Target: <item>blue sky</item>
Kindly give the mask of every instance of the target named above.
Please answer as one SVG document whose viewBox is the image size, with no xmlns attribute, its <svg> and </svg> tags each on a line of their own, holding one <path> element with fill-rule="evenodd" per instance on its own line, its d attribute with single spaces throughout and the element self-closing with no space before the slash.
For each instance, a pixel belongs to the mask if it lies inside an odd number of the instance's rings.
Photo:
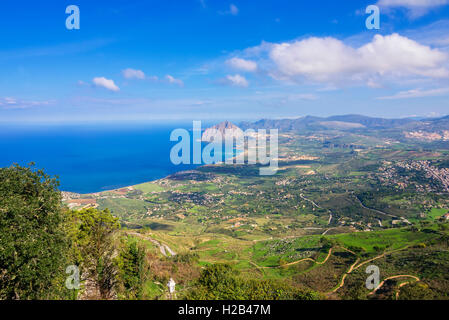
<svg viewBox="0 0 449 320">
<path fill-rule="evenodd" d="M 449 0 L 295 1 L 203 0 L 81 1 L 76 2 L 54 1 L 6 1 L 0 11 L 0 122 L 132 121 L 137 120 L 242 120 L 356 113 L 383 117 L 436 116 L 449 114 Z M 365 8 L 372 4 L 380 6 L 381 30 L 367 30 Z M 80 8 L 80 30 L 66 30 L 66 7 L 73 4 Z"/>
</svg>

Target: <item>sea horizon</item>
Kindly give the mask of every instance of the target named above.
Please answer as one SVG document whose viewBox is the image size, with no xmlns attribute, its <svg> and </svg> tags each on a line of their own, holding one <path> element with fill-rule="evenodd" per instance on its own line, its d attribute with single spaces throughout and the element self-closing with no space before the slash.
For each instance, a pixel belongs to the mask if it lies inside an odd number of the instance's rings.
<svg viewBox="0 0 449 320">
<path fill-rule="evenodd" d="M 160 179 L 177 172 L 194 169 L 200 165 L 174 165 L 170 160 L 170 148 L 178 142 L 170 142 L 170 133 L 177 128 L 192 130 L 192 124 L 187 122 L 174 122 L 170 123 L 143 123 L 131 125 L 127 123 L 101 124 L 66 124 L 55 126 L 45 126 L 41 125 L 29 126 L 3 126 L 0 130 L 0 149 L 3 150 L 0 160 L 0 167 L 10 167 L 14 162 L 24 167 L 33 161 L 37 169 L 44 169 L 47 174 L 59 177 L 61 191 L 85 194 L 107 191 L 152 181 Z M 203 122 L 203 130 L 212 123 Z"/>
</svg>

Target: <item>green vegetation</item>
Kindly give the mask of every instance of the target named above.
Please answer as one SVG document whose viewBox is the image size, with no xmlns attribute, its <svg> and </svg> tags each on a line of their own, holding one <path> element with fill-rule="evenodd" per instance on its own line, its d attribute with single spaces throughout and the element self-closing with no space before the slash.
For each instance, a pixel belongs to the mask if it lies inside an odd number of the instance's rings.
<svg viewBox="0 0 449 320">
<path fill-rule="evenodd" d="M 249 280 L 239 277 L 239 273 L 229 265 L 225 264 L 216 264 L 205 268 L 194 285 L 185 295 L 185 299 L 202 300 L 295 300 L 316 300 L 320 298 L 319 294 L 311 290 L 303 289 L 299 289 L 282 282 L 270 280 Z"/>
<path fill-rule="evenodd" d="M 32 166 L 24 167 L 15 165 L 9 168 L 0 168 L 0 299 L 53 299 L 66 297 L 62 284 L 64 280 L 64 263 L 69 242 L 64 231 L 64 216 L 61 204 L 61 196 L 57 190 L 58 182 L 40 170 L 33 170 Z"/>
<path fill-rule="evenodd" d="M 72 242 L 72 252 L 74 264 L 80 267 L 80 271 L 84 278 L 83 280 L 87 279 L 92 283 L 95 290 L 103 300 L 112 297 L 113 291 L 116 284 L 116 263 L 113 257 L 117 249 L 113 240 L 113 236 L 119 228 L 118 219 L 114 217 L 110 214 L 109 210 L 99 211 L 95 209 L 87 209 L 83 210 L 70 212 L 71 220 L 70 228 L 71 226 L 70 234 Z"/>
<path fill-rule="evenodd" d="M 145 193 L 158 192 L 162 191 L 165 189 L 154 183 L 145 183 L 143 184 L 142 184 L 134 186 L 134 190 L 135 189 L 139 190 Z"/>
<path fill-rule="evenodd" d="M 134 240 L 125 244 L 120 253 L 118 265 L 120 271 L 119 276 L 121 280 L 122 287 L 120 290 L 124 299 L 141 299 L 143 296 L 144 284 L 146 280 L 146 276 L 149 271 L 146 265 L 145 258 L 145 248 Z"/>
</svg>

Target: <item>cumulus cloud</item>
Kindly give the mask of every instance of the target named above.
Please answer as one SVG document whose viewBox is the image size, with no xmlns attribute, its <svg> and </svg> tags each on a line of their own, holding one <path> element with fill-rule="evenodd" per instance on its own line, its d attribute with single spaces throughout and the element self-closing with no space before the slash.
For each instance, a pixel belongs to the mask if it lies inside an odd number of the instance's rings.
<svg viewBox="0 0 449 320">
<path fill-rule="evenodd" d="M 183 81 L 179 79 L 177 79 L 170 75 L 166 75 L 165 78 L 169 83 L 179 85 L 181 87 L 185 86 L 184 85 Z"/>
<path fill-rule="evenodd" d="M 227 75 L 223 80 L 222 82 L 229 85 L 239 87 L 248 87 L 249 85 L 249 83 L 246 78 L 238 74 L 234 74 L 236 75 Z"/>
<path fill-rule="evenodd" d="M 135 79 L 144 80 L 145 78 L 145 74 L 143 71 L 139 70 L 131 69 L 132 68 L 128 68 L 124 70 L 122 70 L 122 75 L 127 79 Z"/>
<path fill-rule="evenodd" d="M 230 66 L 235 69 L 249 72 L 253 72 L 257 71 L 257 63 L 253 61 L 234 57 L 234 58 L 227 60 L 226 63 Z"/>
<path fill-rule="evenodd" d="M 336 84 L 357 82 L 372 86 L 373 83 L 377 83 L 382 79 L 388 77 L 413 77 L 444 78 L 449 76 L 449 72 L 446 66 L 448 59 L 447 54 L 437 49 L 433 49 L 398 34 L 386 35 L 388 36 L 376 35 L 372 41 L 358 48 L 352 47 L 333 37 L 320 38 L 314 37 L 289 43 L 273 44 L 269 50 L 269 57 L 276 67 L 271 73 L 276 79 L 290 80 L 307 79 L 312 81 Z"/>
<path fill-rule="evenodd" d="M 115 84 L 113 80 L 106 79 L 105 77 L 97 77 L 92 80 L 95 86 L 100 87 L 102 87 L 108 90 L 116 92 L 120 90 L 118 86 Z"/>
<path fill-rule="evenodd" d="M 384 8 L 405 8 L 409 10 L 409 14 L 411 18 L 416 18 L 421 16 L 427 13 L 430 9 L 448 4 L 449 0 L 379 0 L 377 5 Z"/>
<path fill-rule="evenodd" d="M 417 98 L 426 97 L 439 96 L 449 94 L 449 88 L 438 88 L 436 89 L 425 90 L 419 89 L 413 89 L 411 90 L 398 92 L 397 94 L 390 96 L 386 96 L 377 98 L 377 99 L 382 100 L 389 100 L 404 99 Z"/>
</svg>

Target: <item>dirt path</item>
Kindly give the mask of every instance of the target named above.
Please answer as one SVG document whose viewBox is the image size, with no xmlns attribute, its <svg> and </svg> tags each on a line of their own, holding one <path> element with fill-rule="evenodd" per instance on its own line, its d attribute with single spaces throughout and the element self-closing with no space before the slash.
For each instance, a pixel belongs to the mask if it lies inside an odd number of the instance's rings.
<svg viewBox="0 0 449 320">
<path fill-rule="evenodd" d="M 335 228 L 329 228 L 325 230 L 322 234 L 322 236 L 327 234 L 330 230 L 337 229 Z"/>
<path fill-rule="evenodd" d="M 386 256 L 387 255 L 400 251 L 401 251 L 408 248 L 408 246 L 402 248 L 387 252 L 384 252 L 384 253 L 380 255 L 370 259 L 363 262 L 354 268 L 357 269 L 363 265 L 367 264 L 368 263 Z"/>
<path fill-rule="evenodd" d="M 384 285 L 386 281 L 393 279 L 400 278 L 412 278 L 417 281 L 421 281 L 420 280 L 418 277 L 411 275 L 395 275 L 397 276 L 392 276 L 385 279 L 371 292 L 368 294 L 371 295 L 373 294 Z M 409 283 L 410 282 L 407 282 L 400 285 L 399 288 Z M 398 290 L 396 297 L 398 297 L 399 293 L 399 291 Z"/>
<path fill-rule="evenodd" d="M 346 273 L 342 278 L 340 284 L 340 285 L 330 292 L 328 294 L 334 293 L 344 286 L 345 280 L 347 276 L 355 270 L 368 263 L 381 258 L 385 256 L 405 249 L 409 247 L 408 246 L 403 248 L 398 249 L 388 252 L 386 252 L 380 255 L 365 261 L 357 265 L 357 263 L 361 260 L 358 258 L 354 264 L 350 266 L 350 267 Z M 340 247 L 343 249 L 355 255 L 357 255 L 352 251 L 343 247 Z M 384 281 L 388 280 L 388 278 L 384 280 Z"/>
<path fill-rule="evenodd" d="M 340 288 L 344 286 L 345 280 L 348 275 L 353 271 L 356 264 L 360 261 L 358 257 L 355 262 L 354 262 L 343 276 L 338 286 L 331 291 L 327 293 L 328 295 L 332 293 L 334 293 L 340 289 Z"/>
<path fill-rule="evenodd" d="M 265 274 L 263 267 L 258 266 L 257 264 L 251 261 L 249 261 L 250 264 L 254 266 L 258 269 L 258 271 L 262 273 L 262 275 L 266 275 Z"/>
<path fill-rule="evenodd" d="M 271 238 L 261 239 L 257 239 L 251 241 L 255 242 L 261 242 L 266 241 L 273 240 L 273 237 L 269 237 Z"/>
<path fill-rule="evenodd" d="M 400 284 L 399 283 L 398 289 L 395 296 L 396 298 L 396 300 L 398 300 L 401 288 L 406 285 L 411 283 L 411 281 L 407 281 L 409 282 L 404 282 Z"/>
<path fill-rule="evenodd" d="M 317 261 L 311 258 L 307 258 L 303 259 L 293 262 L 286 264 L 283 266 L 288 266 L 297 264 L 304 261 L 310 261 L 314 262 L 319 265 L 321 265 L 327 262 L 330 257 L 332 252 L 332 248 L 331 248 L 328 253 L 324 261 L 320 262 Z"/>
<path fill-rule="evenodd" d="M 382 254 L 359 264 L 360 260 L 358 257 L 354 263 L 353 263 L 342 277 L 340 281 L 339 285 L 329 292 L 326 293 L 328 296 L 336 292 L 344 286 L 347 276 L 353 272 L 353 271 L 370 262 L 378 259 L 390 254 L 406 249 L 407 247 L 403 248 L 388 252 Z M 319 265 L 321 265 L 327 262 L 331 255 L 333 248 L 331 248 L 327 256 L 323 262 L 319 262 L 311 258 L 307 258 L 303 259 L 280 266 L 272 267 L 262 267 L 251 261 L 250 260 L 250 264 L 254 265 L 259 271 L 263 272 L 263 269 L 271 269 L 294 265 L 304 261 L 311 261 Z M 420 281 L 419 277 L 411 275 L 396 275 L 384 279 L 369 295 L 373 294 L 384 285 L 386 281 L 393 279 L 400 278 L 411 278 L 417 281 Z M 410 283 L 411 282 L 405 282 L 400 284 L 397 292 L 396 293 L 396 300 L 399 296 L 400 290 L 401 287 Z M 355 255 L 356 253 L 346 248 L 342 247 L 337 247 Z"/>
<path fill-rule="evenodd" d="M 306 258 L 302 259 L 289 263 L 282 265 L 271 267 L 261 267 L 252 262 L 249 262 L 254 265 L 258 268 L 263 269 L 274 269 L 289 266 L 293 265 L 306 261 L 310 261 L 316 263 L 316 264 L 321 265 L 327 262 L 330 257 L 332 252 L 332 247 L 329 251 L 327 256 L 324 261 L 319 262 L 311 258 Z"/>
</svg>

